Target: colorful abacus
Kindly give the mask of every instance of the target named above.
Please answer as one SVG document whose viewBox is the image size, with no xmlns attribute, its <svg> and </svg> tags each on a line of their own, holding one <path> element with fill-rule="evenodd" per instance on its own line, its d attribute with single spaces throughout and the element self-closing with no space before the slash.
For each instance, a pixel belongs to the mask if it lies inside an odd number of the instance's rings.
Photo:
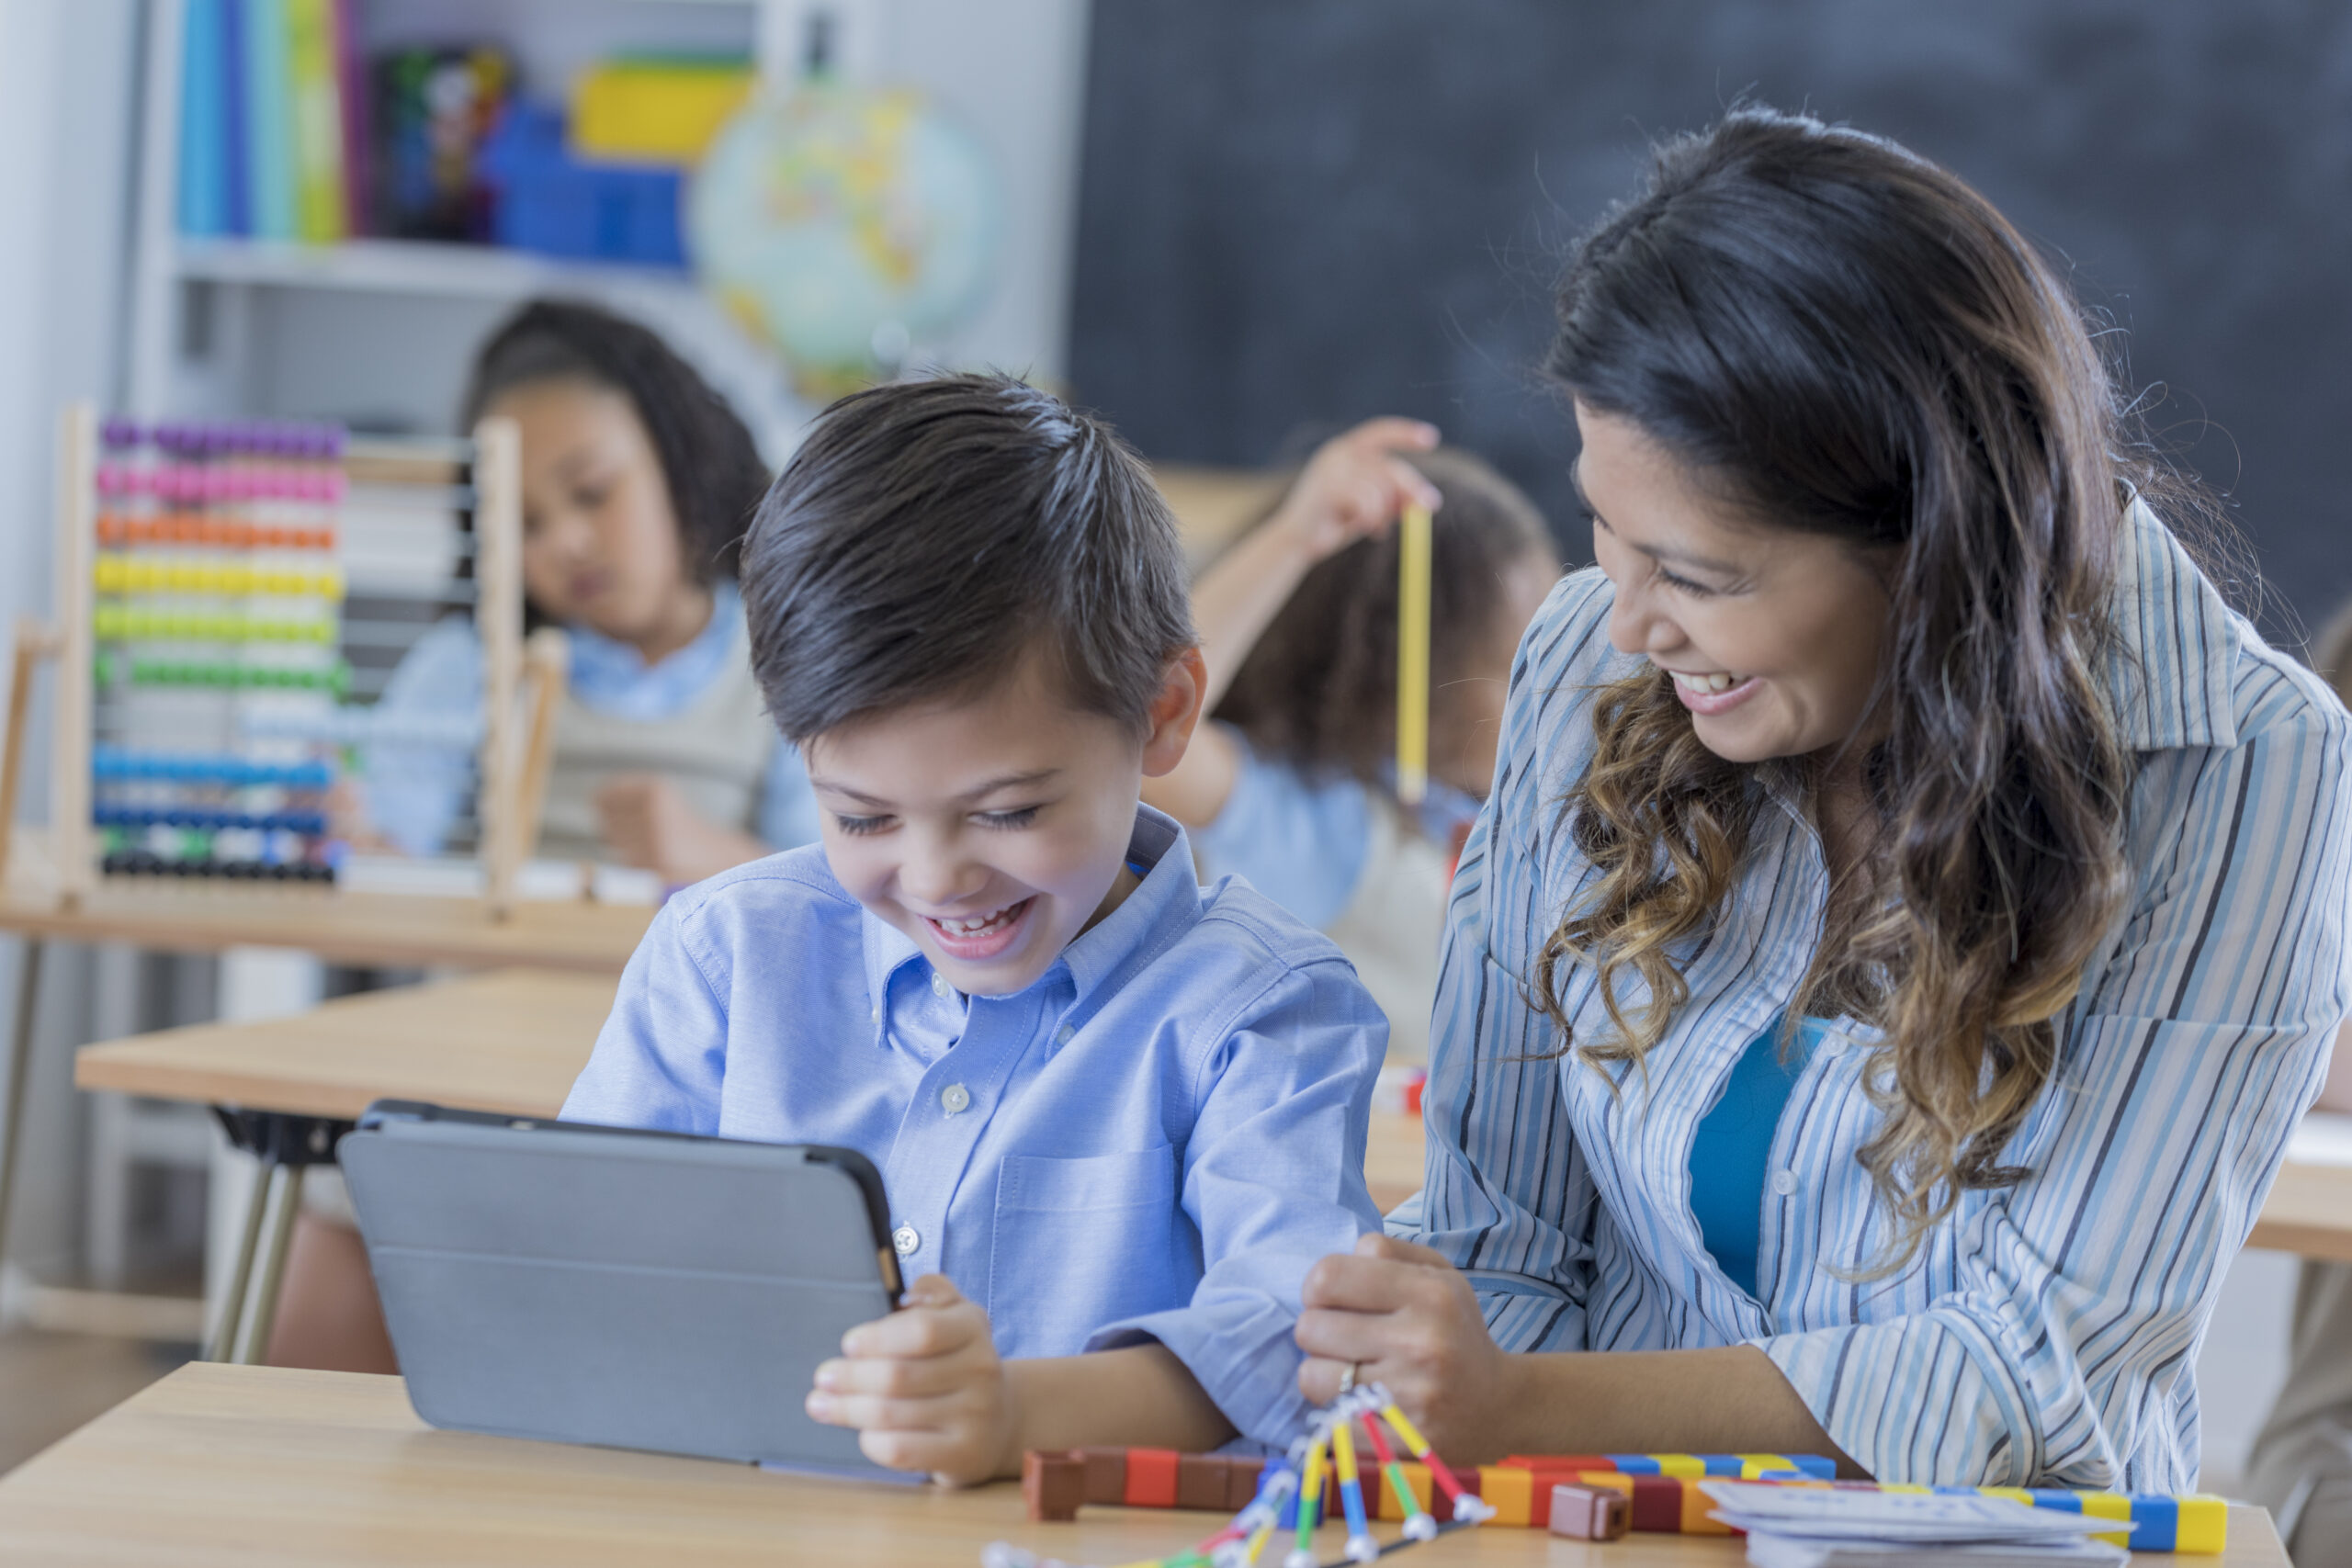
<svg viewBox="0 0 2352 1568">
<path fill-rule="evenodd" d="M 511 423 L 486 422 L 468 443 L 354 444 L 337 425 L 267 422 L 103 423 L 85 406 L 63 420 L 57 628 L 37 641 L 60 658 L 51 856 L 62 897 L 78 898 L 95 875 L 277 883 L 332 883 L 342 857 L 327 803 L 359 746 L 378 742 L 481 752 L 481 795 L 477 810 L 492 908 L 504 910 L 533 815 L 517 793 L 532 770 L 518 751 L 522 655 L 516 443 Z M 345 656 L 346 505 L 398 549 L 405 517 L 456 530 L 455 513 L 471 513 L 472 583 L 453 599 L 446 578 L 431 579 L 427 616 L 470 599 L 483 654 L 484 709 L 447 722 L 379 724 L 354 697 L 354 673 Z M 413 611 L 394 611 L 395 625 L 418 626 Z"/>
</svg>

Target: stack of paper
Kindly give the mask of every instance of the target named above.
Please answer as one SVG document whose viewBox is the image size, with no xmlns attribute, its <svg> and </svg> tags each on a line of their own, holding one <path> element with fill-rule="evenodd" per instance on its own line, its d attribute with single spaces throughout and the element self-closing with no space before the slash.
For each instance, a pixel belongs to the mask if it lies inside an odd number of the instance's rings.
<svg viewBox="0 0 2352 1568">
<path fill-rule="evenodd" d="M 1701 1483 L 1718 1506 L 1713 1517 L 1748 1533 L 1748 1561 L 1761 1568 L 2093 1568 L 2127 1562 L 2127 1551 L 2089 1537 L 2116 1530 L 2117 1522 L 2030 1506 L 2008 1499 L 1973 1495 L 1852 1491 L 1722 1481 Z"/>
</svg>

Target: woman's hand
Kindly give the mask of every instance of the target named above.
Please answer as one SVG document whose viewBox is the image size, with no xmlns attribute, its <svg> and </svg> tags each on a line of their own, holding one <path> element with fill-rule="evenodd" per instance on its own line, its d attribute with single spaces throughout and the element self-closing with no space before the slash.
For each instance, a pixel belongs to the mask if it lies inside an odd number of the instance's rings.
<svg viewBox="0 0 2352 1568">
<path fill-rule="evenodd" d="M 1297 1375 L 1301 1392 L 1313 1404 L 1328 1404 L 1338 1396 L 1345 1370 L 1352 1362 L 1358 1382 L 1379 1382 L 1448 1461 L 1475 1464 L 1512 1451 L 1506 1417 L 1510 1409 L 1510 1358 L 1493 1342 L 1469 1281 L 1445 1258 L 1428 1248 L 1374 1234 L 1361 1236 L 1353 1255 L 1330 1255 L 1318 1261 L 1306 1276 L 1295 1339 L 1308 1358 Z"/>
<path fill-rule="evenodd" d="M 1398 453 L 1429 450 L 1439 445 L 1439 433 L 1433 426 L 1409 419 L 1385 416 L 1365 422 L 1320 446 L 1293 485 L 1267 527 L 1300 550 L 1307 566 L 1322 559 L 1361 538 L 1384 533 L 1408 505 L 1418 504 L 1436 511 L 1442 500 L 1435 485 Z"/>
<path fill-rule="evenodd" d="M 862 1452 L 876 1462 L 894 1469 L 928 1471 L 943 1484 L 971 1485 L 1006 1472 L 1020 1427 L 1010 1382 L 996 1352 L 985 1310 L 962 1297 L 945 1277 L 929 1274 L 914 1281 L 899 1312 L 849 1330 L 842 1342 L 843 1357 L 820 1364 L 805 1408 L 816 1421 L 858 1429 Z"/>
<path fill-rule="evenodd" d="M 628 774 L 612 779 L 599 789 L 594 798 L 603 839 L 620 863 L 654 871 L 667 886 L 686 886 L 769 853 L 767 846 L 740 831 L 707 821 L 697 813 L 673 782 L 655 774 Z"/>
</svg>

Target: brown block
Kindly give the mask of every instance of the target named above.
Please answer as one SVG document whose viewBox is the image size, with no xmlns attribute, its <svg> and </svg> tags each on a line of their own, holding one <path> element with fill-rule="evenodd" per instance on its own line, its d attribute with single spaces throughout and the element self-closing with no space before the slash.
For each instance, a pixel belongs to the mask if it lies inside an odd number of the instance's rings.
<svg viewBox="0 0 2352 1568">
<path fill-rule="evenodd" d="M 1116 1506 L 1125 1503 L 1126 1478 L 1126 1450 L 1115 1448 L 1091 1447 L 1075 1450 L 1085 1467 L 1085 1498 L 1086 1503 Z"/>
<path fill-rule="evenodd" d="M 1631 1512 L 1625 1495 L 1612 1490 L 1562 1483 L 1551 1488 L 1549 1533 L 1583 1540 L 1611 1540 L 1625 1537 L 1631 1527 Z"/>
<path fill-rule="evenodd" d="M 1225 1459 L 1204 1454 L 1185 1454 L 1179 1457 L 1177 1467 L 1175 1507 L 1182 1509 L 1223 1512 L 1226 1507 L 1228 1466 Z"/>
<path fill-rule="evenodd" d="M 1227 1460 L 1228 1481 L 1226 1506 L 1229 1511 L 1237 1512 L 1248 1506 L 1255 1497 L 1265 1462 L 1262 1459 L 1234 1457 Z"/>
<path fill-rule="evenodd" d="M 1086 1464 L 1075 1451 L 1043 1452 L 1031 1450 L 1023 1455 L 1023 1485 L 1027 1517 L 1033 1522 L 1074 1520 L 1086 1494 Z"/>
</svg>

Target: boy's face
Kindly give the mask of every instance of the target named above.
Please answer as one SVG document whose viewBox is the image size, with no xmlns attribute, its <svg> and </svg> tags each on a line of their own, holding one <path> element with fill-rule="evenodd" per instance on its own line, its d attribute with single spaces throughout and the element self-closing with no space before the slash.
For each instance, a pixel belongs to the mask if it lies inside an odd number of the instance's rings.
<svg viewBox="0 0 2352 1568">
<path fill-rule="evenodd" d="M 1073 939 L 1118 903 L 1135 883 L 1123 870 L 1144 776 L 1163 774 L 1180 761 L 1199 713 L 1204 677 L 1196 649 L 1170 661 L 1143 738 L 1114 719 L 1074 707 L 1042 659 L 1032 655 L 1007 679 L 974 697 L 890 711 L 842 725 L 813 739 L 804 748 L 813 785 L 823 810 L 822 842 L 833 874 L 866 908 L 912 939 L 937 970 L 966 993 L 1000 997 L 1022 990 L 1041 976 Z"/>
</svg>

